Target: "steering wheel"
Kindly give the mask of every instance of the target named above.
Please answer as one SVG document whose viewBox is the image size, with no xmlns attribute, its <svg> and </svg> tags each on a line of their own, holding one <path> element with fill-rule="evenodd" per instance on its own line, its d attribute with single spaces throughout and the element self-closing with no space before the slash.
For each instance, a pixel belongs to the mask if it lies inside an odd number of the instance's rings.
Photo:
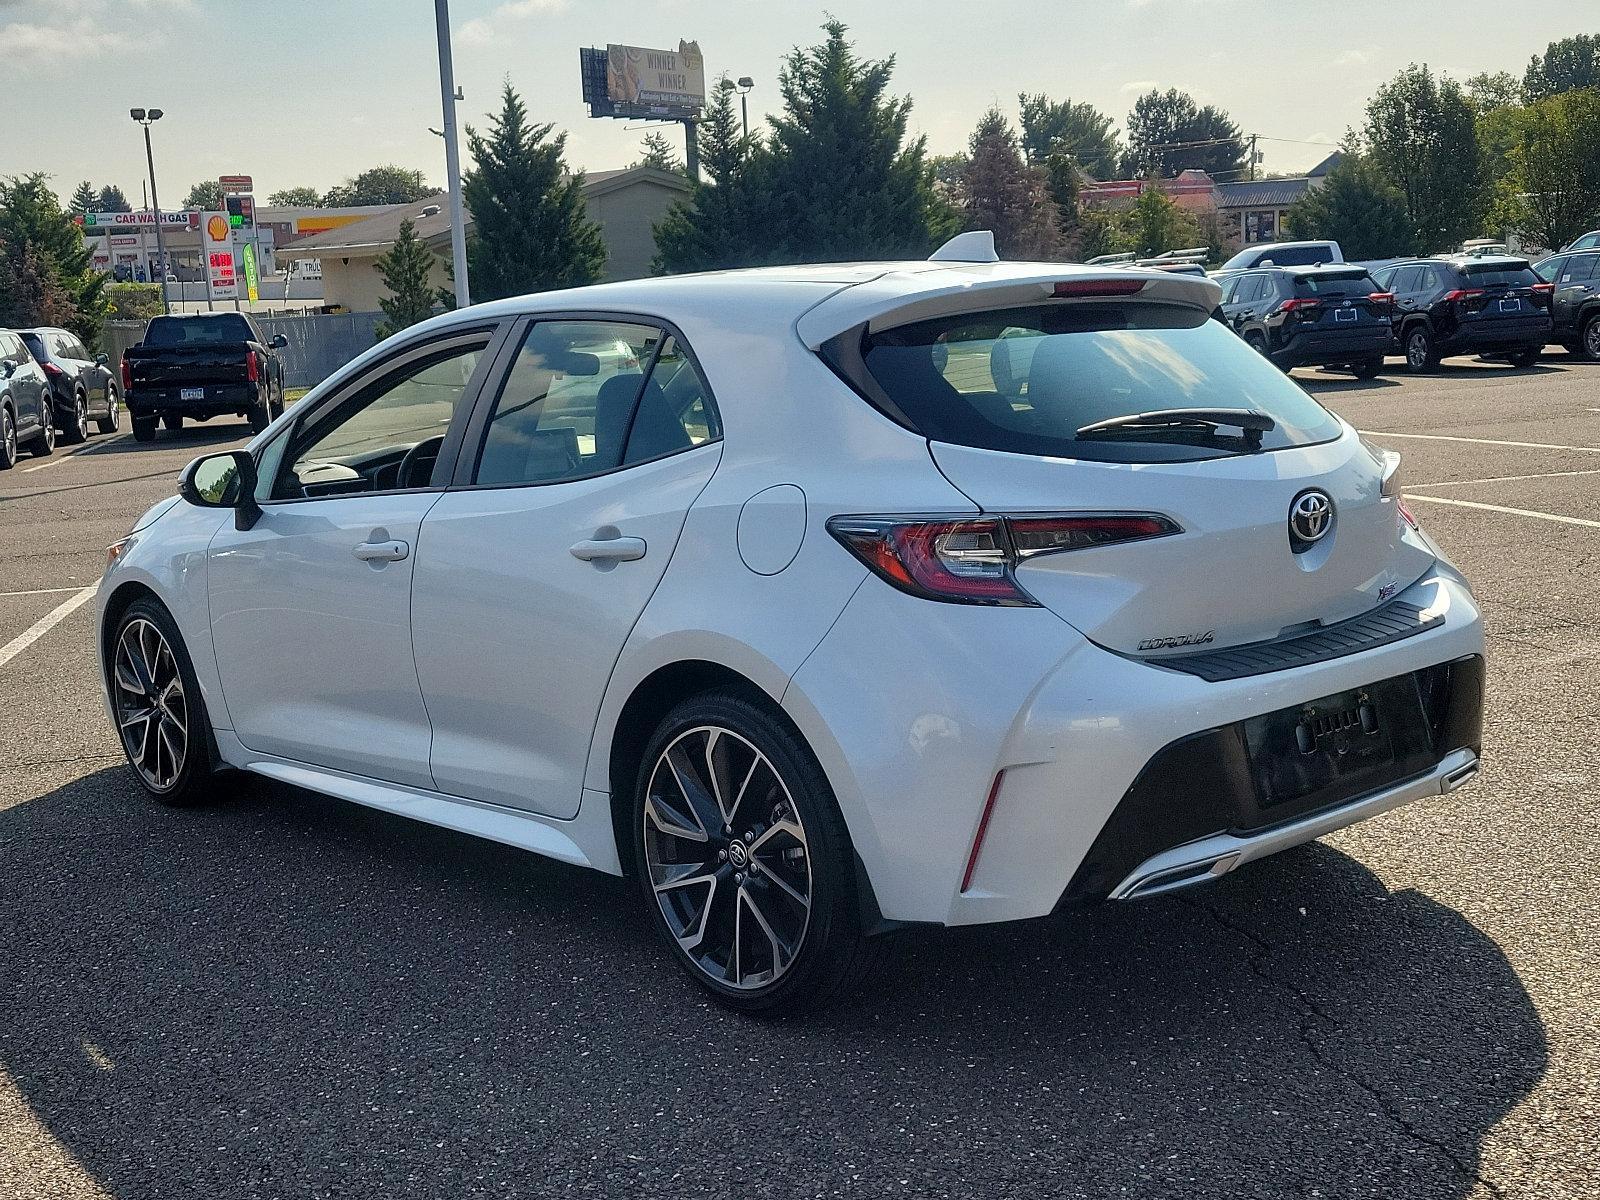
<svg viewBox="0 0 1600 1200">
<path fill-rule="evenodd" d="M 408 450 L 402 459 L 397 470 L 396 487 L 403 489 L 428 486 L 433 468 L 444 439 L 444 435 L 436 435 L 419 442 Z M 421 479 L 413 480 L 414 474 L 421 474 Z"/>
</svg>

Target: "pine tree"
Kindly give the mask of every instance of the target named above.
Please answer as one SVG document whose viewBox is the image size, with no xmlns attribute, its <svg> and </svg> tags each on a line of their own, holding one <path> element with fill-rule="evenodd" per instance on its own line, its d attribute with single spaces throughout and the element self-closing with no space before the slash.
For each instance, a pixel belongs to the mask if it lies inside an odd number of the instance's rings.
<svg viewBox="0 0 1600 1200">
<path fill-rule="evenodd" d="M 91 253 L 85 248 L 80 230 L 61 206 L 56 194 L 48 187 L 44 173 L 0 179 L 0 244 L 5 245 L 12 275 L 17 279 L 32 269 L 51 279 L 71 300 L 72 314 L 64 323 L 92 347 L 98 341 L 100 320 L 105 304 L 103 297 L 104 277 L 92 269 Z"/>
<path fill-rule="evenodd" d="M 659 131 L 650 131 L 642 140 L 643 154 L 639 161 L 632 165 L 652 167 L 672 172 L 682 172 L 684 167 L 675 150 L 664 134 Z"/>
<path fill-rule="evenodd" d="M 132 211 L 131 205 L 120 188 L 113 184 L 108 184 L 100 190 L 94 211 L 111 213 Z"/>
<path fill-rule="evenodd" d="M 689 198 L 674 205 L 654 230 L 657 252 L 652 268 L 657 274 L 722 269 L 757 262 L 765 234 L 759 217 L 763 194 L 753 186 L 749 171 L 752 158 L 765 155 L 760 149 L 746 147 L 733 101 L 734 85 L 724 76 L 714 86 L 706 114 L 699 126 L 701 180 L 694 183 Z"/>
<path fill-rule="evenodd" d="M 784 112 L 770 119 L 771 135 L 767 151 L 751 155 L 752 182 L 769 191 L 768 232 L 755 256 L 768 261 L 830 261 L 881 258 L 922 258 L 950 231 L 947 207 L 936 197 L 924 139 L 906 140 L 911 100 L 887 95 L 895 58 L 867 61 L 855 54 L 843 23 L 831 19 L 823 27 L 827 36 L 819 45 L 792 50 L 778 74 Z"/>
<path fill-rule="evenodd" d="M 524 104 L 507 80 L 503 90 L 501 112 L 491 118 L 488 134 L 466 128 L 474 166 L 463 180 L 463 195 L 474 225 L 469 251 L 470 280 L 475 299 L 487 300 L 536 291 L 581 286 L 597 281 L 604 267 L 607 252 L 598 226 L 588 219 L 582 193 L 583 173 L 568 174 L 563 159 L 566 134 L 551 136 L 552 124 L 530 125 Z"/>
<path fill-rule="evenodd" d="M 402 221 L 396 241 L 389 251 L 377 259 L 375 265 L 389 293 L 379 304 L 387 319 L 378 326 L 376 331 L 379 341 L 428 318 L 433 312 L 436 294 L 430 279 L 437 257 L 416 234 L 414 222 L 408 219 Z"/>
<path fill-rule="evenodd" d="M 60 283 L 53 265 L 48 256 L 31 244 L 25 244 L 15 253 L 7 243 L 0 242 L 0 325 L 18 327 L 39 325 L 72 326 L 77 322 L 78 312 L 71 296 Z"/>
<path fill-rule="evenodd" d="M 97 200 L 97 194 L 90 181 L 86 179 L 79 183 L 69 199 L 68 212 L 74 215 L 81 216 L 93 210 Z"/>
<path fill-rule="evenodd" d="M 996 108 L 985 112 L 970 140 L 970 156 L 964 179 L 963 219 L 968 229 L 992 229 L 1001 258 L 1048 262 L 1059 257 L 1063 249 L 1055 204 L 1048 193 L 1041 173 L 1024 162 L 1011 126 Z"/>
<path fill-rule="evenodd" d="M 1402 197 L 1367 158 L 1348 154 L 1319 186 L 1308 191 L 1288 212 L 1288 225 L 1296 238 L 1337 240 L 1346 258 L 1353 261 L 1405 256 L 1415 252 L 1415 235 Z"/>
</svg>

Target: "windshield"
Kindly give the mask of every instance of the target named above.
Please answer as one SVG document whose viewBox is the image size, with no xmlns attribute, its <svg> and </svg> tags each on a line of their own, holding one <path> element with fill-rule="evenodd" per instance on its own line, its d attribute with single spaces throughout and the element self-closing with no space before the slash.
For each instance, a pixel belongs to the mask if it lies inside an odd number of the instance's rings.
<svg viewBox="0 0 1600 1200">
<path fill-rule="evenodd" d="M 150 322 L 143 341 L 146 346 L 166 346 L 200 344 L 235 343 L 254 340 L 250 324 L 240 313 L 224 313 L 210 315 L 178 318 L 168 317 L 155 317 Z"/>
<path fill-rule="evenodd" d="M 1337 420 L 1268 361 L 1203 312 L 1183 306 L 1135 303 L 1029 307 L 940 318 L 868 336 L 864 357 L 868 373 L 922 434 L 933 440 L 1014 453 L 1132 463 L 1191 460 L 1259 450 L 1270 451 L 1331 440 L 1341 433 Z M 1187 426 L 1129 428 L 1118 436 L 1079 436 L 1081 428 L 1118 417 L 1179 408 L 1250 410 L 1272 417 L 1276 425 L 1265 433 Z"/>
<path fill-rule="evenodd" d="M 1368 273 L 1361 268 L 1343 271 L 1324 271 L 1295 277 L 1296 294 L 1302 296 L 1367 296 L 1378 290 Z"/>
<path fill-rule="evenodd" d="M 1501 263 L 1482 266 L 1471 264 L 1466 265 L 1465 272 L 1470 285 L 1479 287 L 1498 285 L 1519 287 L 1537 284 L 1540 280 L 1531 267 L 1525 264 L 1511 265 Z"/>
</svg>

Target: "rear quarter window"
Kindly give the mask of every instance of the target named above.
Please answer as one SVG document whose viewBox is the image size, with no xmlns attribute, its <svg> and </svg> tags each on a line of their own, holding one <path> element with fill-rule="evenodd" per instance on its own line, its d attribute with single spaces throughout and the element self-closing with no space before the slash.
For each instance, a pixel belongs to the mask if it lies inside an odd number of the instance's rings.
<svg viewBox="0 0 1600 1200">
<path fill-rule="evenodd" d="M 1082 303 L 1003 310 L 936 319 L 868 335 L 864 348 L 866 372 L 918 431 L 932 440 L 1020 454 L 1131 463 L 1185 461 L 1313 444 L 1339 437 L 1338 421 L 1262 356 L 1202 311 L 1175 304 Z M 1173 408 L 1250 409 L 1272 416 L 1277 427 L 1254 438 L 1233 430 L 1162 429 L 1108 437 L 1082 434 L 1083 427 L 1113 418 Z"/>
</svg>

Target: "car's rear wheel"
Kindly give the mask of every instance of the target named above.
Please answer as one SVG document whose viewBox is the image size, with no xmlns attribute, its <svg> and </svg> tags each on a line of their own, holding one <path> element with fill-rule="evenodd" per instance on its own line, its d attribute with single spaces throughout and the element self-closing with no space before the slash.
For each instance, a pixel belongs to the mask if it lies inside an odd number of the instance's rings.
<svg viewBox="0 0 1600 1200">
<path fill-rule="evenodd" d="M 177 432 L 182 429 L 183 419 L 181 415 L 173 413 L 167 413 L 162 418 L 162 423 L 166 429 L 172 432 Z"/>
<path fill-rule="evenodd" d="M 1436 368 L 1439 362 L 1431 333 L 1425 325 L 1415 325 L 1405 336 L 1405 353 L 1407 368 L 1414 373 L 1430 371 Z"/>
<path fill-rule="evenodd" d="M 1585 326 L 1578 344 L 1580 356 L 1589 361 L 1600 361 L 1600 312 L 1590 316 Z"/>
<path fill-rule="evenodd" d="M 41 430 L 29 443 L 29 451 L 36 457 L 47 457 L 53 454 L 56 447 L 56 439 L 57 433 L 53 413 L 47 412 Z"/>
<path fill-rule="evenodd" d="M 1266 340 L 1262 334 L 1254 332 L 1244 334 L 1244 340 L 1248 346 L 1264 357 L 1268 354 Z"/>
<path fill-rule="evenodd" d="M 77 444 L 86 441 L 89 435 L 89 423 L 87 395 L 80 391 L 74 393 L 71 410 L 68 414 L 63 431 L 65 441 L 69 444 Z"/>
<path fill-rule="evenodd" d="M 1385 360 L 1383 355 L 1373 355 L 1354 364 L 1352 369 L 1357 379 L 1370 379 L 1376 377 L 1383 369 Z"/>
<path fill-rule="evenodd" d="M 723 1004 L 746 1012 L 821 1002 L 854 984 L 865 964 L 848 835 L 821 767 L 790 727 L 762 703 L 735 693 L 712 693 L 683 701 L 664 718 L 646 747 L 635 788 L 632 816 L 637 872 L 656 927 L 687 974 Z"/>
<path fill-rule="evenodd" d="M 118 621 L 111 648 L 110 687 L 120 737 L 129 762 L 148 795 L 167 805 L 191 804 L 206 799 L 213 772 L 209 728 L 200 689 L 183 642 L 169 613 L 154 599 L 143 598 L 132 602 Z"/>
<path fill-rule="evenodd" d="M 1536 346 L 1531 346 L 1519 349 L 1509 354 L 1509 361 L 1515 368 L 1527 368 L 1536 364 L 1541 356 L 1542 347 Z"/>
<path fill-rule="evenodd" d="M 145 443 L 153 441 L 156 436 L 158 425 L 158 418 L 153 415 L 144 416 L 132 415 L 131 420 L 132 435 L 135 441 Z"/>
<path fill-rule="evenodd" d="M 248 410 L 247 417 L 252 432 L 262 432 L 271 422 L 273 415 L 264 393 Z"/>
<path fill-rule="evenodd" d="M 96 419 L 98 431 L 102 434 L 112 434 L 118 430 L 120 422 L 120 401 L 115 389 L 107 384 L 107 411 L 105 415 Z"/>
<path fill-rule="evenodd" d="M 9 470 L 16 464 L 18 449 L 15 416 L 9 404 L 0 404 L 0 470 Z"/>
</svg>

